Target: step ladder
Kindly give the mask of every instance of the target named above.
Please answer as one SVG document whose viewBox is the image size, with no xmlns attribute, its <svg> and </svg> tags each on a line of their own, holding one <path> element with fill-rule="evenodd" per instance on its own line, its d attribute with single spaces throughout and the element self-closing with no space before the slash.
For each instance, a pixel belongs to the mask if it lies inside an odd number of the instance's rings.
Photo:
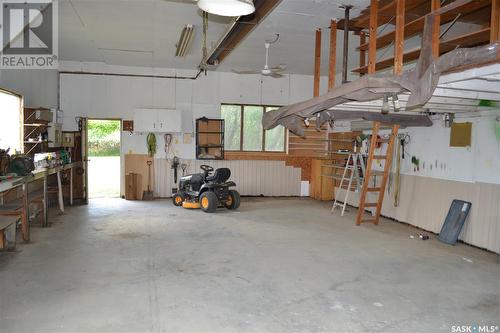
<svg viewBox="0 0 500 333">
<path fill-rule="evenodd" d="M 361 223 L 370 222 L 376 225 L 378 224 L 386 187 L 388 176 L 392 163 L 394 143 L 397 138 L 399 127 L 399 125 L 393 125 L 391 135 L 386 139 L 382 139 L 378 137 L 381 124 L 380 122 L 374 122 L 371 140 L 369 150 L 365 176 L 360 197 L 359 208 L 356 220 L 356 225 L 360 225 Z M 375 151 L 379 143 L 388 143 L 386 155 L 376 155 Z M 373 170 L 373 161 L 379 159 L 384 161 L 384 170 L 382 171 Z M 365 208 L 376 208 L 372 218 L 364 219 Z M 379 196 L 377 202 L 366 202 L 368 192 Z M 378 176 L 382 176 L 382 179 L 379 185 L 370 185 L 371 177 L 375 177 Z"/>
<path fill-rule="evenodd" d="M 353 188 L 353 179 L 355 183 L 354 192 L 359 192 L 362 184 L 365 173 L 365 162 L 362 153 L 350 153 L 347 160 L 341 180 L 336 193 L 334 202 L 331 211 L 333 213 L 336 207 L 342 207 L 341 216 L 344 216 L 344 214 L 348 199 L 349 195 Z M 342 189 L 346 191 L 345 196 L 343 202 L 339 200 L 340 192 Z M 361 176 L 359 170 L 359 169 L 361 166 Z"/>
</svg>

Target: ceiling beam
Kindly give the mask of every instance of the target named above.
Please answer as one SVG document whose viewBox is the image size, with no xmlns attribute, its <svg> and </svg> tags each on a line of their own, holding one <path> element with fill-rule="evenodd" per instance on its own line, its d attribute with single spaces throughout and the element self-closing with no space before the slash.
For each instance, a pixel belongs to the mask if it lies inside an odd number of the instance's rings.
<svg viewBox="0 0 500 333">
<path fill-rule="evenodd" d="M 282 0 L 255 0 L 254 5 L 256 9 L 253 14 L 237 18 L 217 44 L 217 46 L 210 52 L 207 60 L 207 64 L 213 66 L 217 66 L 223 62 L 231 53 L 262 21 Z"/>
</svg>

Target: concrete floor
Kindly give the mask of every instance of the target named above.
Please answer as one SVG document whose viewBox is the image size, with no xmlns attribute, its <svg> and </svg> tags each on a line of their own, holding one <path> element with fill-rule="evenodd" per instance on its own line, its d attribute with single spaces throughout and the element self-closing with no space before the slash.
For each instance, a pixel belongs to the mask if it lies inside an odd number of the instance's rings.
<svg viewBox="0 0 500 333">
<path fill-rule="evenodd" d="M 462 244 L 454 247 L 440 243 L 432 235 L 430 240 L 409 239 L 419 231 L 403 224 L 385 221 L 378 226 L 354 226 L 354 210 L 342 218 L 329 213 L 330 204 L 304 199 L 244 199 L 240 212 L 221 211 L 210 214 L 173 207 L 169 201 L 143 202 L 128 202 L 118 199 L 92 201 L 90 205 L 68 209 L 65 215 L 52 218 L 52 228 L 33 230 L 33 244 L 18 245 L 18 253 L 0 253 L 0 332 L 410 332 L 452 332 L 452 325 L 500 325 L 500 267 L 497 256 Z"/>
</svg>

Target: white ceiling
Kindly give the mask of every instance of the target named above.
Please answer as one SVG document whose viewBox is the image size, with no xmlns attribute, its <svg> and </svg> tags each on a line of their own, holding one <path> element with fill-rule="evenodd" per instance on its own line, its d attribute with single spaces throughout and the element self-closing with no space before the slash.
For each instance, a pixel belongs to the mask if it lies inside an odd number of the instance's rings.
<svg viewBox="0 0 500 333">
<path fill-rule="evenodd" d="M 60 60 L 102 62 L 112 65 L 196 69 L 201 59 L 201 13 L 195 5 L 179 0 L 175 1 L 165 0 L 61 0 L 59 8 Z M 271 47 L 271 65 L 285 63 L 289 66 L 287 72 L 297 74 L 312 74 L 313 68 L 315 28 L 323 27 L 323 61 L 322 72 L 327 73 L 328 42 L 329 24 L 331 18 L 343 18 L 343 9 L 338 8 L 342 1 L 336 0 L 283 0 L 281 4 L 259 25 L 221 65 L 218 70 L 243 69 L 259 68 L 263 66 L 265 53 L 263 44 L 264 40 L 272 38 L 276 32 L 281 35 L 280 41 Z M 174 58 L 175 46 L 184 24 L 195 24 L 197 29 L 196 34 L 191 50 L 186 58 Z M 227 28 L 230 19 L 210 15 L 208 38 L 208 46 L 214 45 Z M 347 2 L 354 6 L 352 17 L 368 5 L 369 0 L 356 0 Z M 342 37 L 338 38 L 338 70 L 341 64 Z M 352 47 L 358 44 L 358 38 L 352 38 Z M 350 57 L 355 65 L 358 59 L 357 55 Z"/>
</svg>

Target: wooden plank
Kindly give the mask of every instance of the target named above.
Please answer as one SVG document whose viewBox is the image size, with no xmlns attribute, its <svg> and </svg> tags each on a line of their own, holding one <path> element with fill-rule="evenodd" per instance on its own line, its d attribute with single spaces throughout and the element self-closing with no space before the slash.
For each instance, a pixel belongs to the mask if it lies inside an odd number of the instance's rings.
<svg viewBox="0 0 500 333">
<path fill-rule="evenodd" d="M 378 18 L 377 27 L 386 24 L 390 22 L 394 19 L 394 13 L 396 10 L 396 1 L 390 1 L 390 2 L 380 7 L 378 11 Z M 360 28 L 369 28 L 370 24 L 370 12 L 359 16 L 353 20 L 355 27 Z M 429 0 L 407 0 L 404 10 L 405 12 L 409 12 L 413 9 L 427 2 Z"/>
<path fill-rule="evenodd" d="M 130 173 L 125 175 L 125 199 L 128 200 L 137 200 L 138 198 L 137 193 L 138 195 L 137 186 L 137 174 L 133 173 Z"/>
<path fill-rule="evenodd" d="M 324 162 L 320 159 L 312 159 L 311 164 L 311 170 L 310 189 L 309 193 L 310 197 L 316 200 L 320 200 L 321 196 L 321 164 Z"/>
<path fill-rule="evenodd" d="M 471 2 L 465 6 L 461 6 L 448 12 L 441 14 L 441 24 L 444 24 L 450 22 L 460 13 L 466 14 L 475 12 L 484 8 L 491 4 L 490 0 L 476 0 Z M 425 16 L 421 16 L 405 24 L 405 34 L 406 38 L 414 36 L 421 33 L 423 31 L 425 20 Z M 394 41 L 396 32 L 397 31 L 393 30 L 386 33 L 379 35 L 377 39 L 377 48 L 382 48 L 389 45 Z M 370 44 L 366 42 L 360 45 L 357 49 L 360 50 L 368 50 Z"/>
<path fill-rule="evenodd" d="M 299 156 L 287 156 L 285 163 L 287 166 L 291 166 L 302 169 L 301 170 L 301 180 L 304 181 L 310 181 L 311 177 L 311 163 L 312 159 L 311 157 Z"/>
<path fill-rule="evenodd" d="M 225 151 L 225 160 L 267 160 L 282 161 L 286 160 L 286 153 L 282 152 L 252 152 L 230 151 Z"/>
<path fill-rule="evenodd" d="M 370 11 L 369 37 L 369 41 L 368 64 L 368 73 L 370 74 L 375 73 L 376 69 L 376 60 L 377 44 L 376 46 L 377 40 L 377 29 L 378 25 L 377 21 L 378 11 L 378 0 L 371 0 Z"/>
<path fill-rule="evenodd" d="M 140 201 L 142 199 L 143 191 L 147 190 L 148 184 L 148 167 L 147 162 L 149 161 L 154 162 L 152 158 L 145 154 L 125 154 L 125 174 L 133 173 L 137 174 L 137 197 Z M 151 176 L 150 181 L 151 185 L 150 187 L 153 192 L 155 188 L 154 185 L 155 176 L 154 175 L 154 163 L 151 166 Z"/>
<path fill-rule="evenodd" d="M 331 20 L 330 31 L 330 43 L 329 66 L 329 71 L 328 90 L 330 91 L 334 88 L 335 84 L 336 64 L 336 54 L 337 32 L 337 24 L 336 20 Z"/>
<path fill-rule="evenodd" d="M 397 4 L 396 9 L 396 26 L 395 28 L 396 32 L 395 36 L 394 59 L 394 74 L 401 74 L 403 69 L 404 40 L 405 16 L 405 0 L 396 0 Z"/>
<path fill-rule="evenodd" d="M 500 41 L 500 0 L 493 0 L 492 2 L 491 13 L 490 34 L 490 43 L 494 43 L 495 42 Z"/>
<path fill-rule="evenodd" d="M 6 242 L 4 229 L 0 229 L 0 249 L 4 249 L 6 246 Z"/>
<path fill-rule="evenodd" d="M 438 58 L 440 53 L 440 15 L 436 15 L 434 19 L 434 21 L 432 29 L 432 54 L 434 58 Z M 441 0 L 431 0 L 431 11 L 434 12 L 441 8 Z"/>
<path fill-rule="evenodd" d="M 316 31 L 315 38 L 316 36 L 315 45 L 315 54 L 314 75 L 314 86 L 313 95 L 314 97 L 318 97 L 320 93 L 320 78 L 321 56 L 321 43 L 322 33 L 321 29 L 317 29 Z"/>
<path fill-rule="evenodd" d="M 490 34 L 490 28 L 488 27 L 483 29 L 459 36 L 452 39 L 448 40 L 442 42 L 440 48 L 440 53 L 443 54 L 451 51 L 458 46 L 465 47 L 470 47 L 484 44 L 488 43 Z M 403 63 L 411 62 L 419 58 L 420 52 L 420 47 L 409 51 L 403 54 Z M 376 71 L 384 69 L 389 68 L 394 65 L 394 57 L 390 57 L 392 58 L 387 58 L 380 61 L 375 64 L 376 68 Z M 363 73 L 367 73 L 369 69 L 368 66 L 352 69 L 353 72 Z"/>
</svg>

